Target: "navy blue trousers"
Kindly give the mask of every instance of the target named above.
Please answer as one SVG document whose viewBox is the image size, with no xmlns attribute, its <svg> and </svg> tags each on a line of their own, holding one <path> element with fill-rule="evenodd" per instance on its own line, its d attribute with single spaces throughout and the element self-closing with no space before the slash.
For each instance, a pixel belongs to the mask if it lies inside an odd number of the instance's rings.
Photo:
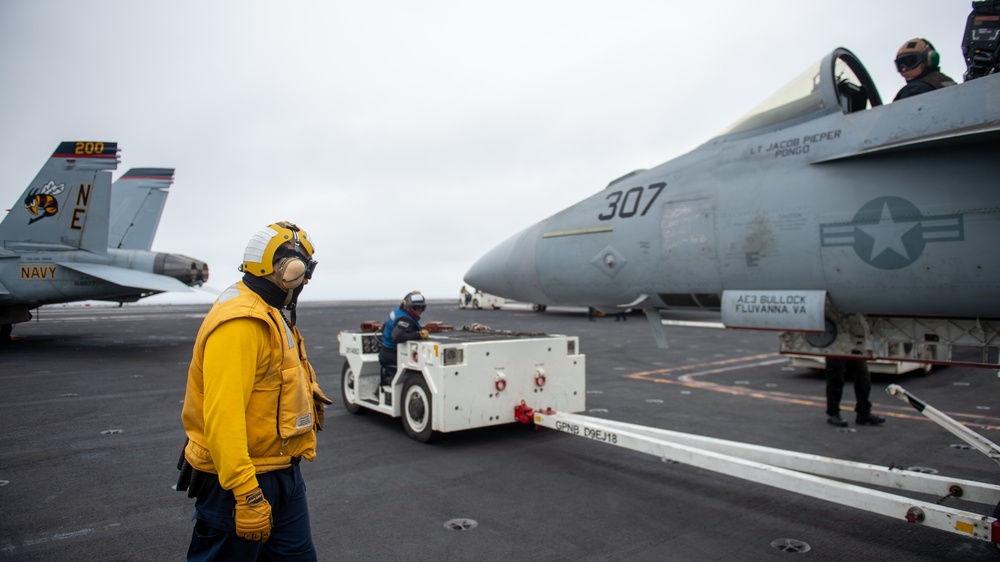
<svg viewBox="0 0 1000 562">
<path fill-rule="evenodd" d="M 270 539 L 265 543 L 245 540 L 236 536 L 234 515 L 235 499 L 233 493 L 222 488 L 214 475 L 210 475 L 196 500 L 194 517 L 195 523 L 187 560 L 192 561 L 316 561 L 317 557 L 312 539 L 305 485 L 298 464 L 289 468 L 277 471 L 257 474 L 259 484 L 272 509 L 273 524 Z"/>
</svg>

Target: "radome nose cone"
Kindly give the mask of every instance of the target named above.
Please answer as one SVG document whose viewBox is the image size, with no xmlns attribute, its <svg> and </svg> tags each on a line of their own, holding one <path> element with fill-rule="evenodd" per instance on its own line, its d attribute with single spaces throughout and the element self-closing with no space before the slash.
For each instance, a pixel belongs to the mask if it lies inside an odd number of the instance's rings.
<svg viewBox="0 0 1000 562">
<path fill-rule="evenodd" d="M 521 234 L 519 233 L 489 251 L 473 264 L 463 278 L 466 283 L 484 292 L 511 299 L 511 289 L 507 280 L 506 272 L 508 268 L 512 250 Z"/>
<path fill-rule="evenodd" d="M 535 260 L 536 227 L 531 227 L 506 240 L 488 252 L 472 265 L 464 277 L 466 283 L 483 292 L 522 302 L 537 303 L 548 303 L 549 299 L 545 295 L 539 284 Z"/>
</svg>

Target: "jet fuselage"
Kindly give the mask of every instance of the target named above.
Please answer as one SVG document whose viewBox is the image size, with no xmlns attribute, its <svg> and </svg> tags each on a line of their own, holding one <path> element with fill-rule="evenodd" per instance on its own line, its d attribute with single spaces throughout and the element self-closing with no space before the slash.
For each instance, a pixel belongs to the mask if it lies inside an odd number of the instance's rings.
<svg viewBox="0 0 1000 562">
<path fill-rule="evenodd" d="M 537 304 L 591 306 L 607 311 L 630 307 L 659 310 L 683 307 L 723 308 L 723 317 L 784 311 L 786 321 L 749 323 L 739 326 L 799 330 L 791 319 L 801 301 L 816 298 L 819 311 L 805 331 L 823 332 L 823 307 L 841 314 L 955 318 L 1000 318 L 1000 263 L 996 246 L 1000 236 L 1000 197 L 995 160 L 1000 144 L 1000 76 L 991 76 L 883 105 L 865 70 L 849 51 L 838 49 L 800 78 L 798 98 L 781 93 L 721 135 L 685 155 L 648 170 L 640 170 L 612 182 L 604 190 L 520 232 L 484 255 L 468 270 L 464 281 L 480 290 L 511 299 Z"/>
</svg>

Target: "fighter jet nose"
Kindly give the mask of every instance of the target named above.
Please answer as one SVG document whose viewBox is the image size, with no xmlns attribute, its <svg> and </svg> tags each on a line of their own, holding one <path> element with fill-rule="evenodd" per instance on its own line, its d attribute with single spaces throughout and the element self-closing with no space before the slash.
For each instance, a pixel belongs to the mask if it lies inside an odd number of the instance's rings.
<svg viewBox="0 0 1000 562">
<path fill-rule="evenodd" d="M 537 239 L 537 227 L 530 227 L 505 241 L 488 252 L 475 263 L 464 276 L 464 282 L 483 292 L 522 302 L 547 304 L 549 300 L 541 289 L 538 278 L 535 260 L 535 246 Z"/>
<path fill-rule="evenodd" d="M 464 282 L 482 291 L 500 296 L 510 292 L 503 280 L 503 273 L 510 254 L 510 240 L 494 248 L 477 260 L 464 276 Z"/>
</svg>

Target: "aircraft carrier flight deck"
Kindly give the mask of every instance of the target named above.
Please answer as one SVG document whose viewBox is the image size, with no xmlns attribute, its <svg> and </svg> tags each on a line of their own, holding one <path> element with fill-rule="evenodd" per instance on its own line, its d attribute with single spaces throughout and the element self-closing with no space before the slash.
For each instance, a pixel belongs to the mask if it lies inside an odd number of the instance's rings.
<svg viewBox="0 0 1000 562">
<path fill-rule="evenodd" d="M 298 309 L 298 323 L 323 390 L 336 401 L 328 408 L 315 462 L 303 463 L 314 539 L 321 560 L 808 560 L 996 561 L 994 545 L 758 484 L 552 430 L 516 424 L 439 435 L 428 445 L 409 439 L 399 420 L 374 413 L 348 415 L 340 399 L 343 359 L 338 353 L 337 332 L 358 329 L 363 321 L 382 322 L 396 301 L 376 302 L 303 302 Z M 0 354 L 0 560 L 176 560 L 184 558 L 192 530 L 193 500 L 173 489 L 184 435 L 180 414 L 193 342 L 208 305 L 134 305 L 121 308 L 73 306 L 42 308 L 34 321 L 15 326 L 14 339 Z M 422 319 L 456 327 L 478 323 L 499 330 L 579 336 L 586 363 L 586 415 L 707 436 L 990 483 L 1000 482 L 998 465 L 883 390 L 896 383 L 991 440 L 1000 442 L 1000 381 L 995 370 L 953 367 L 896 375 L 873 374 L 873 409 L 889 419 L 883 427 L 856 426 L 853 413 L 853 390 L 848 383 L 842 404 L 848 429 L 826 424 L 823 373 L 789 366 L 774 333 L 666 325 L 669 350 L 658 349 L 643 315 L 588 317 L 585 310 L 554 308 L 539 314 L 520 304 L 497 310 L 460 310 L 455 301 L 432 301 Z M 922 498 L 992 516 L 994 506 L 973 506 L 955 498 Z"/>
</svg>

